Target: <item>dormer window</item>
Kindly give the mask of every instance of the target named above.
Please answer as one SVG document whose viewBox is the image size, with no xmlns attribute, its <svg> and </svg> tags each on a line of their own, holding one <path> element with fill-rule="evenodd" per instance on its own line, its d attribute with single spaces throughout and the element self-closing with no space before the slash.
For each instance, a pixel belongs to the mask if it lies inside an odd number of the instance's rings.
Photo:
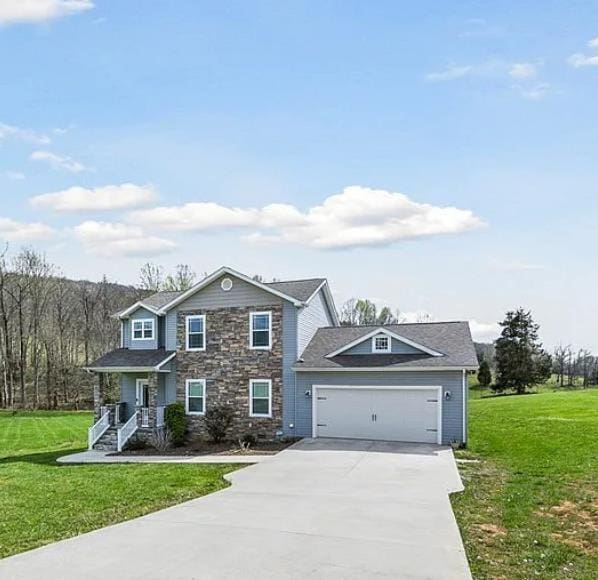
<svg viewBox="0 0 598 580">
<path fill-rule="evenodd" d="M 154 319 L 138 319 L 132 321 L 132 340 L 154 340 Z"/>
<path fill-rule="evenodd" d="M 384 335 L 377 335 L 372 338 L 372 352 L 377 353 L 391 353 L 391 337 Z"/>
</svg>

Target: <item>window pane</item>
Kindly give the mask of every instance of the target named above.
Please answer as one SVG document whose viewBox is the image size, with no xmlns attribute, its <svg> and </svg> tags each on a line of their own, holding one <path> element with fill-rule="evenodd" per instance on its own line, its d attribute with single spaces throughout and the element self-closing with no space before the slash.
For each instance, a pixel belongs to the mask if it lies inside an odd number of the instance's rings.
<svg viewBox="0 0 598 580">
<path fill-rule="evenodd" d="M 136 338 L 142 338 L 142 331 L 140 330 L 134 330 L 133 337 Z"/>
<path fill-rule="evenodd" d="M 203 397 L 203 383 L 201 382 L 190 382 L 189 385 L 189 396 L 192 397 Z"/>
<path fill-rule="evenodd" d="M 378 350 L 387 350 L 388 348 L 388 338 L 386 337 L 379 337 L 375 339 L 375 348 Z"/>
<path fill-rule="evenodd" d="M 203 319 L 191 319 L 188 321 L 189 327 L 189 332 L 194 333 L 199 332 L 203 332 Z"/>
<path fill-rule="evenodd" d="M 202 334 L 190 334 L 188 338 L 189 347 L 192 348 L 203 348 L 204 344 L 204 335 Z"/>
<path fill-rule="evenodd" d="M 270 318 L 268 314 L 262 314 L 260 315 L 255 315 L 252 317 L 253 323 L 253 330 L 269 330 L 269 318 Z"/>
<path fill-rule="evenodd" d="M 190 412 L 203 412 L 203 398 L 197 397 L 190 397 L 188 400 L 188 407 Z"/>
<path fill-rule="evenodd" d="M 253 383 L 253 397 L 264 398 L 268 398 L 269 394 L 269 387 L 267 383 L 259 383 L 255 382 L 257 383 Z"/>
<path fill-rule="evenodd" d="M 148 320 L 149 321 L 144 321 L 143 325 L 145 330 L 152 330 L 153 328 L 153 322 Z"/>
<path fill-rule="evenodd" d="M 269 403 L 268 399 L 253 399 L 252 404 L 252 414 L 260 414 L 267 415 L 269 412 Z"/>
<path fill-rule="evenodd" d="M 269 346 L 269 331 L 255 331 L 251 334 L 253 334 L 253 346 Z"/>
</svg>

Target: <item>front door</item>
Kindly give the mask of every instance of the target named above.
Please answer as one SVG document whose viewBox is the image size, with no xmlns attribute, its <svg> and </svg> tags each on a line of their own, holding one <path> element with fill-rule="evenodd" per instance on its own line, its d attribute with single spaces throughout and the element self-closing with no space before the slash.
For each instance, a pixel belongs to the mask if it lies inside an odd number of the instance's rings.
<svg viewBox="0 0 598 580">
<path fill-rule="evenodd" d="M 142 426 L 149 426 L 149 379 L 136 379 L 136 406 L 141 408 Z"/>
</svg>

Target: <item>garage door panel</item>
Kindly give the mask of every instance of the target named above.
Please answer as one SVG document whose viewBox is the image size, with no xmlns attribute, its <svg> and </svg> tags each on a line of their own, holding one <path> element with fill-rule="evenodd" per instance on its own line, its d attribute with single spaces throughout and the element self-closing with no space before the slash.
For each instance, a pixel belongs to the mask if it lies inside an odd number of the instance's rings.
<svg viewBox="0 0 598 580">
<path fill-rule="evenodd" d="M 316 436 L 327 437 L 355 438 L 396 441 L 436 443 L 439 435 L 438 430 L 439 410 L 440 402 L 436 386 L 429 389 L 390 388 L 386 389 L 346 387 L 334 388 L 318 387 L 316 391 Z"/>
</svg>

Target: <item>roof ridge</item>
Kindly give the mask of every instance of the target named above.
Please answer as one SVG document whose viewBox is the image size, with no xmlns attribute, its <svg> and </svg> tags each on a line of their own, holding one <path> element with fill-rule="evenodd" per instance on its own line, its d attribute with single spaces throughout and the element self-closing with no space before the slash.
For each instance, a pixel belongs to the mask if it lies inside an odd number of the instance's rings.
<svg viewBox="0 0 598 580">
<path fill-rule="evenodd" d="M 416 326 L 444 324 L 467 324 L 470 322 L 466 320 L 453 320 L 449 321 L 442 321 L 420 322 L 399 323 L 385 324 L 346 325 L 332 326 L 324 326 L 318 328 L 320 329 L 357 328 L 376 328 L 393 327 Z"/>
<path fill-rule="evenodd" d="M 327 280 L 327 278 L 323 277 L 315 277 L 311 278 L 298 279 L 284 280 L 280 280 L 269 282 L 265 282 L 266 285 L 279 283 L 296 282 L 302 282 L 316 280 Z"/>
</svg>

